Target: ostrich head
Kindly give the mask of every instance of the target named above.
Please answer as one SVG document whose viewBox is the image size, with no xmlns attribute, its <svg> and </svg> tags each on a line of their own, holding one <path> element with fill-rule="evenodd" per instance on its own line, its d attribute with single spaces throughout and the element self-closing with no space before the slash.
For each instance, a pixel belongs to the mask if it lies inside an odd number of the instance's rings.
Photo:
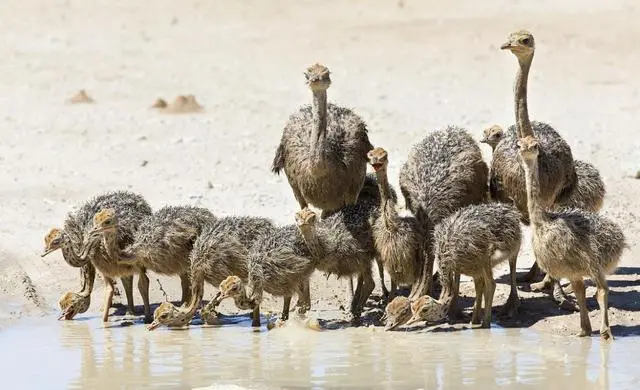
<svg viewBox="0 0 640 390">
<path fill-rule="evenodd" d="M 385 330 L 393 330 L 408 321 L 411 316 L 411 305 L 410 300 L 406 297 L 402 296 L 398 296 L 386 306 L 385 311 L 383 318 L 385 322 Z"/>
<path fill-rule="evenodd" d="M 518 141 L 519 154 L 523 161 L 529 164 L 534 162 L 537 160 L 539 152 L 539 145 L 537 139 L 532 136 L 528 136 L 523 138 Z"/>
<path fill-rule="evenodd" d="M 520 30 L 512 33 L 508 36 L 507 41 L 499 47 L 503 50 L 509 50 L 520 60 L 530 59 L 532 57 L 535 50 L 535 44 L 533 35 L 528 31 L 524 30 Z"/>
<path fill-rule="evenodd" d="M 117 219 L 115 210 L 111 208 L 103 209 L 96 213 L 93 218 L 93 227 L 86 236 L 82 252 L 81 257 L 85 258 L 93 248 L 95 244 L 99 242 L 102 234 L 111 233 L 115 233 L 117 226 Z"/>
<path fill-rule="evenodd" d="M 90 295 L 83 295 L 73 292 L 68 292 L 62 296 L 58 302 L 58 304 L 62 312 L 58 318 L 58 320 L 64 319 L 69 320 L 73 319 L 75 315 L 86 312 L 90 305 Z"/>
<path fill-rule="evenodd" d="M 411 304 L 412 317 L 407 321 L 406 326 L 420 321 L 431 322 L 438 322 L 443 320 L 447 315 L 446 305 L 427 295 L 423 295 Z"/>
<path fill-rule="evenodd" d="M 189 323 L 189 319 L 187 315 L 178 308 L 169 302 L 164 302 L 158 306 L 154 312 L 154 321 L 146 328 L 150 331 L 155 329 L 162 325 L 166 325 L 172 327 L 180 327 L 185 326 Z"/>
<path fill-rule="evenodd" d="M 108 209 L 103 209 L 96 213 L 93 218 L 93 227 L 89 234 L 91 237 L 95 237 L 101 233 L 115 230 L 117 227 L 117 219 L 115 209 L 107 208 Z"/>
<path fill-rule="evenodd" d="M 388 162 L 388 153 L 382 148 L 378 147 L 371 150 L 367 153 L 367 157 L 369 164 L 373 167 L 376 172 L 382 169 L 386 169 Z"/>
<path fill-rule="evenodd" d="M 483 130 L 483 137 L 480 141 L 481 143 L 485 143 L 489 145 L 494 150 L 497 145 L 504 137 L 504 131 L 502 127 L 498 125 L 493 125 Z"/>
<path fill-rule="evenodd" d="M 237 276 L 229 276 L 221 282 L 219 286 L 219 292 L 214 299 L 219 303 L 223 300 L 230 297 L 234 298 L 242 294 L 243 289 L 244 285 L 241 279 Z"/>
<path fill-rule="evenodd" d="M 307 82 L 312 91 L 323 91 L 329 88 L 331 84 L 330 73 L 329 69 L 326 67 L 317 63 L 309 67 L 308 67 L 304 74 Z"/>
<path fill-rule="evenodd" d="M 316 219 L 316 214 L 312 210 L 308 208 L 304 208 L 304 209 L 297 212 L 295 216 L 295 220 L 297 225 L 299 226 L 312 225 L 315 223 Z"/>
<path fill-rule="evenodd" d="M 45 246 L 41 257 L 43 257 L 59 249 L 63 246 L 64 242 L 64 235 L 62 229 L 57 228 L 53 227 L 55 228 L 50 229 L 48 233 L 44 236 L 44 242 Z"/>
</svg>

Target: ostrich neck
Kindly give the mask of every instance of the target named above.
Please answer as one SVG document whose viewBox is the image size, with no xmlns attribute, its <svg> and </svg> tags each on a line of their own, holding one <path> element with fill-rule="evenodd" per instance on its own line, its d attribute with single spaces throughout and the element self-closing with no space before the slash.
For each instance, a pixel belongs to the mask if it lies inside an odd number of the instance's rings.
<svg viewBox="0 0 640 390">
<path fill-rule="evenodd" d="M 90 262 L 81 267 L 81 274 L 82 286 L 80 294 L 85 296 L 89 296 L 92 292 L 95 280 L 96 272 L 95 268 Z"/>
<path fill-rule="evenodd" d="M 321 243 L 317 233 L 317 230 L 314 224 L 306 224 L 299 227 L 300 232 L 307 246 L 311 252 L 314 257 L 318 258 L 323 256 L 323 251 Z"/>
<path fill-rule="evenodd" d="M 63 242 L 64 243 L 61 249 L 64 258 L 66 262 L 72 266 L 76 267 L 80 267 L 84 266 L 87 262 L 86 261 L 86 255 L 84 258 L 81 251 L 80 252 L 76 251 L 77 248 L 69 238 L 65 238 Z"/>
<path fill-rule="evenodd" d="M 383 168 L 376 171 L 376 178 L 380 195 L 380 198 L 382 210 L 382 216 L 385 224 L 385 228 L 389 230 L 394 230 L 397 228 L 395 219 L 397 216 L 395 210 L 395 203 L 392 198 L 391 195 L 386 168 Z"/>
<path fill-rule="evenodd" d="M 516 126 L 519 138 L 523 138 L 527 136 L 533 136 L 533 130 L 529 119 L 527 99 L 527 88 L 529 72 L 533 58 L 533 54 L 530 57 L 522 59 L 518 58 L 519 67 L 515 82 L 514 91 L 515 98 Z"/>
<path fill-rule="evenodd" d="M 236 306 L 237 307 L 242 310 L 253 309 L 253 304 L 255 304 L 248 296 L 247 291 L 247 287 L 243 285 L 241 285 L 240 292 L 232 297 Z"/>
<path fill-rule="evenodd" d="M 107 254 L 111 259 L 115 260 L 119 259 L 120 252 L 117 241 L 117 236 L 116 232 L 104 232 L 103 235 L 103 243 Z"/>
<path fill-rule="evenodd" d="M 314 90 L 313 93 L 312 112 L 313 118 L 313 124 L 311 136 L 311 154 L 314 165 L 321 166 L 324 162 L 324 155 L 327 124 L 327 95 L 326 90 Z"/>
<path fill-rule="evenodd" d="M 539 200 L 540 194 L 538 172 L 538 165 L 537 160 L 530 162 L 524 162 L 523 167 L 525 172 L 525 176 L 527 195 L 527 204 L 530 221 L 534 227 L 540 225 L 546 221 L 546 214 Z"/>
<path fill-rule="evenodd" d="M 188 307 L 181 314 L 182 319 L 189 321 L 194 316 L 197 309 L 202 301 L 204 292 L 203 290 L 204 286 L 204 277 L 200 278 L 193 278 L 198 280 L 191 285 L 192 291 L 192 295 L 191 300 Z"/>
</svg>

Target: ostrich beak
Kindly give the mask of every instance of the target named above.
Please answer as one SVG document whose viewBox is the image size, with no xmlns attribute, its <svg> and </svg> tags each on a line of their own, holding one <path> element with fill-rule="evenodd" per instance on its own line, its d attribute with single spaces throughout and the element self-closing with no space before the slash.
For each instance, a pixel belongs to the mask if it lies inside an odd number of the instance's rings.
<svg viewBox="0 0 640 390">
<path fill-rule="evenodd" d="M 413 315 L 406 323 L 406 325 L 411 325 L 413 324 L 421 321 L 421 318 L 417 315 Z"/>
<path fill-rule="evenodd" d="M 41 257 L 44 257 L 56 250 L 59 248 L 48 248 L 50 249 L 46 249 L 41 253 Z"/>
<path fill-rule="evenodd" d="M 67 320 L 71 320 L 75 316 L 75 312 L 72 310 L 67 309 L 67 310 L 64 311 L 59 315 L 58 320 L 63 320 L 61 319 Z"/>
<path fill-rule="evenodd" d="M 161 324 L 161 323 L 155 320 L 149 325 L 148 325 L 147 329 L 148 331 L 152 331 L 159 327 Z"/>
<path fill-rule="evenodd" d="M 388 320 L 385 326 L 385 331 L 390 331 L 395 329 L 399 326 L 402 325 L 402 322 L 396 319 L 395 320 L 389 321 Z"/>
<path fill-rule="evenodd" d="M 483 143 L 488 143 L 488 139 L 485 137 L 483 138 L 478 142 Z"/>
<path fill-rule="evenodd" d="M 500 47 L 501 50 L 511 49 L 512 47 L 512 46 L 511 42 L 507 42 L 503 44 Z"/>
</svg>

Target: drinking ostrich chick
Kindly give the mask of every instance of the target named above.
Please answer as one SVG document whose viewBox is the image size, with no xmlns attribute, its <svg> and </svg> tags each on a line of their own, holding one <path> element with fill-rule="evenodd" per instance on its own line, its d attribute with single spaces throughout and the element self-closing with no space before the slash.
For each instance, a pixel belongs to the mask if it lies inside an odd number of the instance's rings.
<svg viewBox="0 0 640 390">
<path fill-rule="evenodd" d="M 217 304 L 228 297 L 232 298 L 239 309 L 252 309 L 252 327 L 260 326 L 260 306 L 264 292 L 277 296 L 282 296 L 284 301 L 281 319 L 288 320 L 291 298 L 295 293 L 299 297 L 304 296 L 309 284 L 309 279 L 315 268 L 316 261 L 295 226 L 290 225 L 276 227 L 258 237 L 250 249 L 248 259 L 248 274 L 247 283 L 243 282 L 241 277 L 234 275 L 228 277 L 220 285 L 220 295 L 215 299 Z"/>
<path fill-rule="evenodd" d="M 270 220 L 258 217 L 222 217 L 208 224 L 195 241 L 193 249 L 190 254 L 191 300 L 187 308 L 177 308 L 169 302 L 162 303 L 154 313 L 154 320 L 148 329 L 152 330 L 161 325 L 177 327 L 184 326 L 189 323 L 202 302 L 205 282 L 217 287 L 229 276 L 236 275 L 243 281 L 247 281 L 247 266 L 249 249 L 258 237 L 273 230 L 274 226 Z M 215 308 L 219 298 L 220 292 L 202 311 L 202 316 L 206 323 L 211 322 L 209 317 L 216 317 Z"/>
<path fill-rule="evenodd" d="M 205 224 L 215 218 L 209 210 L 203 208 L 187 206 L 165 206 L 143 220 L 135 236 L 133 243 L 126 248 L 118 248 L 109 238 L 119 230 L 120 223 L 114 209 L 105 209 L 98 212 L 94 218 L 94 226 L 85 245 L 84 251 L 88 252 L 93 247 L 102 242 L 109 252 L 114 262 L 119 266 L 127 265 L 141 269 L 148 269 L 163 275 L 180 275 L 182 287 L 182 303 L 189 303 L 191 290 L 189 276 L 189 254 L 193 248 L 193 244 Z M 150 307 L 145 306 L 145 316 L 147 320 L 151 319 Z M 146 281 L 148 296 L 148 277 Z"/>
</svg>

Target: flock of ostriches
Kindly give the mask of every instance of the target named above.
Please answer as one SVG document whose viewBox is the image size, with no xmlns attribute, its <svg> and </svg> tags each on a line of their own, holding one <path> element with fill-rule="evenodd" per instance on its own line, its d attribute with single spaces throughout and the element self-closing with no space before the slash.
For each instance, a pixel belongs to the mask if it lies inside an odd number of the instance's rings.
<svg viewBox="0 0 640 390">
<path fill-rule="evenodd" d="M 296 311 L 303 313 L 311 308 L 309 279 L 315 269 L 350 279 L 351 317 L 357 321 L 375 285 L 372 268 L 376 262 L 387 303 L 384 318 L 388 330 L 418 322 L 454 321 L 461 273 L 473 278 L 476 297 L 470 322 L 490 327 L 494 289 L 493 267 L 509 262 L 511 293 L 499 314 L 514 317 L 520 304 L 516 287 L 516 260 L 522 241 L 520 222 L 532 228 L 535 263 L 523 281 L 544 277 L 542 281 L 531 284 L 532 289 L 552 288 L 554 299 L 562 306 L 572 306 L 558 280 L 568 278 L 580 311 L 581 337 L 592 333 L 585 297 L 584 277 L 590 278 L 597 287 L 597 299 L 601 312 L 600 337 L 613 340 L 608 319 L 608 289 L 606 276 L 615 270 L 626 244 L 620 226 L 598 214 L 606 191 L 596 167 L 573 159 L 569 145 L 553 127 L 541 122 L 530 122 L 527 107 L 527 80 L 534 53 L 534 37 L 527 31 L 512 32 L 500 49 L 512 51 L 519 63 L 514 89 L 516 124 L 505 130 L 497 125 L 485 130 L 483 141 L 493 149 L 490 169 L 482 158 L 480 148 L 466 129 L 451 126 L 430 133 L 412 148 L 398 178 L 407 211 L 398 212 L 396 193 L 386 177 L 389 158 L 385 149 L 371 146 L 364 121 L 351 110 L 326 101 L 331 82 L 329 69 L 316 63 L 304 73 L 314 100 L 289 116 L 273 161 L 273 173 L 284 172 L 300 208 L 292 225 L 278 226 L 262 217 L 216 217 L 204 207 L 169 206 L 153 211 L 141 195 L 123 191 L 102 194 L 81 205 L 68 215 L 62 228 L 51 229 L 45 237 L 45 255 L 60 248 L 67 264 L 81 268 L 82 291 L 66 293 L 60 300 L 61 318 L 69 319 L 88 310 L 96 269 L 103 275 L 106 287 L 103 320 L 107 321 L 117 278 L 122 280 L 129 310 L 133 312 L 133 276 L 138 274 L 138 285 L 149 327 L 188 325 L 202 304 L 205 282 L 219 287 L 219 292 L 200 312 L 205 322 L 215 323 L 218 304 L 229 297 L 240 310 L 252 310 L 252 325 L 260 326 L 260 306 L 264 292 L 283 298 L 282 321 L 288 318 L 292 296 L 297 295 Z M 165 275 L 179 275 L 182 285 L 182 307 L 165 302 L 150 314 L 148 270 Z M 411 286 L 408 298 L 397 293 L 399 286 Z M 431 298 L 437 282 L 442 287 L 438 299 Z M 384 271 L 390 276 L 390 289 L 385 288 Z M 375 174 L 365 173 L 370 164 Z M 309 206 L 321 211 L 318 216 Z"/>
</svg>

